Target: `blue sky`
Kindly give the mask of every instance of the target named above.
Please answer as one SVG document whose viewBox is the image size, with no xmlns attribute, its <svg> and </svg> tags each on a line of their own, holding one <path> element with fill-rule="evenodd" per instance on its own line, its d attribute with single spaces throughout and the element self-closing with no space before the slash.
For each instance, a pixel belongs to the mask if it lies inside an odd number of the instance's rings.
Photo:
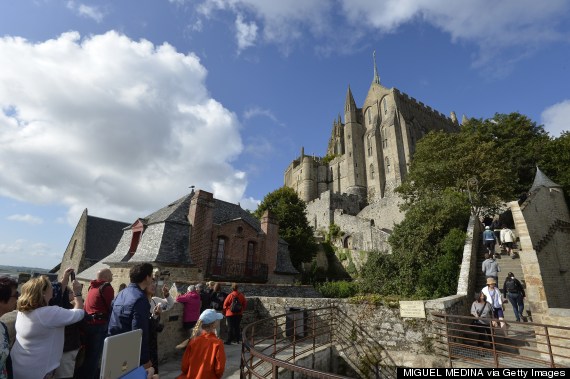
<svg viewBox="0 0 570 379">
<path fill-rule="evenodd" d="M 570 5 L 567 1 L 415 0 L 166 0 L 82 1 L 26 0 L 2 3 L 0 16 L 0 264 L 52 267 L 59 262 L 82 210 L 88 208 L 90 215 L 132 222 L 186 194 L 190 185 L 214 192 L 215 196 L 251 209 L 262 197 L 283 184 L 283 171 L 304 145 L 306 154 L 324 155 L 334 118 L 342 112 L 348 84 L 360 106 L 373 79 L 372 53 L 375 49 L 381 84 L 395 87 L 443 113 L 488 119 L 495 113 L 522 112 L 556 136 L 568 127 L 570 116 L 570 20 Z"/>
</svg>

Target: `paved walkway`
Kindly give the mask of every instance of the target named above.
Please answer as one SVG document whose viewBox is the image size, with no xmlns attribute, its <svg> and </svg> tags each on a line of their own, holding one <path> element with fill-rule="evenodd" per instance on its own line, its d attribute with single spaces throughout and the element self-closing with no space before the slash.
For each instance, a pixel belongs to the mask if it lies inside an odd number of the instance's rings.
<svg viewBox="0 0 570 379">
<path fill-rule="evenodd" d="M 223 378 L 239 379 L 240 375 L 241 348 L 241 344 L 233 344 L 231 345 L 224 345 L 226 356 L 226 366 Z M 168 361 L 159 365 L 160 377 L 162 379 L 174 379 L 181 374 L 181 361 L 183 353 L 181 349 L 180 353 Z"/>
</svg>

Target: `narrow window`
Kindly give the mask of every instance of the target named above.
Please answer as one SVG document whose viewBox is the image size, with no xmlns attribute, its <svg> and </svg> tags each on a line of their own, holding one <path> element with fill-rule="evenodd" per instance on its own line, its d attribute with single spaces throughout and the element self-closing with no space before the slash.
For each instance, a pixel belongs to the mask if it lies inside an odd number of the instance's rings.
<svg viewBox="0 0 570 379">
<path fill-rule="evenodd" d="M 390 171 L 390 161 L 388 157 L 386 157 L 385 160 L 386 168 L 386 172 L 389 173 Z"/>
<path fill-rule="evenodd" d="M 374 166 L 372 163 L 370 166 L 370 175 L 371 179 L 374 179 Z"/>
<path fill-rule="evenodd" d="M 73 243 L 72 249 L 70 257 L 70 259 L 72 259 L 75 252 L 76 244 L 77 240 L 75 239 Z"/>
<path fill-rule="evenodd" d="M 249 243 L 248 241 L 248 249 L 247 253 L 246 266 L 249 270 L 253 269 L 254 256 L 255 250 L 255 243 L 250 241 Z"/>
<path fill-rule="evenodd" d="M 131 243 L 129 251 L 129 253 L 134 254 L 136 251 L 138 247 L 138 245 L 140 241 L 141 233 L 142 235 L 141 231 L 133 231 Z"/>
<path fill-rule="evenodd" d="M 216 259 L 216 266 L 220 268 L 223 264 L 224 257 L 225 251 L 225 246 L 226 242 L 225 238 L 219 236 L 218 241 Z"/>
</svg>

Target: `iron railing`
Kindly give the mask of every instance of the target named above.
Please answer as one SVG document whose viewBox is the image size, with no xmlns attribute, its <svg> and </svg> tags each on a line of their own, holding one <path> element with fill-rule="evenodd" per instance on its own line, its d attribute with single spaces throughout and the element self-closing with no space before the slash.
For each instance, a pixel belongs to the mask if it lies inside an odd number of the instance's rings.
<svg viewBox="0 0 570 379">
<path fill-rule="evenodd" d="M 436 333 L 439 337 L 437 349 L 449 359 L 450 365 L 460 365 L 464 364 L 484 367 L 533 368 L 547 368 L 570 367 L 570 327 L 565 327 L 534 323 L 508 322 L 504 320 L 491 319 L 488 326 L 471 325 L 475 317 L 440 314 L 433 314 Z"/>
<path fill-rule="evenodd" d="M 281 377 L 291 378 L 299 377 L 331 379 L 396 377 L 395 365 L 388 358 L 384 348 L 370 335 L 336 306 L 315 309 L 302 309 L 257 321 L 246 326 L 243 331 L 241 378 L 268 378 L 277 379 Z"/>
<path fill-rule="evenodd" d="M 215 258 L 210 258 L 208 262 L 205 278 L 220 281 L 246 281 L 252 283 L 262 283 L 267 282 L 268 276 L 268 265 L 259 263 L 250 263 L 242 261 L 231 260 L 227 259 L 219 260 Z"/>
</svg>

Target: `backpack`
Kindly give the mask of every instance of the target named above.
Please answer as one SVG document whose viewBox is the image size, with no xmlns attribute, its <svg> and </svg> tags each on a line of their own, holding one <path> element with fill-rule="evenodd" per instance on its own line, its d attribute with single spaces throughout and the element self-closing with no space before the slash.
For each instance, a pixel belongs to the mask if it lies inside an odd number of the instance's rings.
<svg viewBox="0 0 570 379">
<path fill-rule="evenodd" d="M 510 279 L 512 280 L 508 280 L 505 284 L 505 288 L 508 293 L 518 292 L 518 289 L 516 283 L 514 279 Z"/>
<path fill-rule="evenodd" d="M 242 310 L 242 305 L 237 296 L 234 296 L 230 307 L 230 311 L 233 313 L 240 313 Z"/>
</svg>

